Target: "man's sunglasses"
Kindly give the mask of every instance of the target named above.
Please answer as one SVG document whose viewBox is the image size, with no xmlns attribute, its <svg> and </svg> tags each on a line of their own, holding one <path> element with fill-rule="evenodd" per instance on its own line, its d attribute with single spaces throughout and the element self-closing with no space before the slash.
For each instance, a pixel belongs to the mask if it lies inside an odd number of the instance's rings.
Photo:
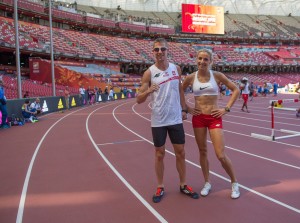
<svg viewBox="0 0 300 223">
<path fill-rule="evenodd" d="M 168 49 L 165 47 L 158 48 L 157 46 L 157 48 L 153 48 L 154 53 L 155 52 L 159 52 L 160 49 L 162 53 L 163 52 L 164 52 Z"/>
</svg>

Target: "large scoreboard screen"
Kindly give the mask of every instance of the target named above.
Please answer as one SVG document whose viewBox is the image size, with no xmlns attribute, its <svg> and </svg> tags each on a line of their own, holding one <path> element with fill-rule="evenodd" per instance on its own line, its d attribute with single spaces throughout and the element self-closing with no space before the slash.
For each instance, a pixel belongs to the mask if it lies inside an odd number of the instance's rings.
<svg viewBox="0 0 300 223">
<path fill-rule="evenodd" d="M 215 34 L 224 34 L 224 9 L 223 7 L 213 6 L 202 5 L 190 4 L 182 4 L 182 32 L 194 33 Z"/>
</svg>

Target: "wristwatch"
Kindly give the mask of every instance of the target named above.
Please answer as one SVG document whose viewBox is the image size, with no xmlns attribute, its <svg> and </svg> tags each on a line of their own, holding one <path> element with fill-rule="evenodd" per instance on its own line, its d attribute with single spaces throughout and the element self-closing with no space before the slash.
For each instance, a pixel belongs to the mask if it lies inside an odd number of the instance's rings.
<svg viewBox="0 0 300 223">
<path fill-rule="evenodd" d="M 224 108 L 226 112 L 230 112 L 230 108 L 228 107 L 226 107 Z"/>
<path fill-rule="evenodd" d="M 182 112 L 185 112 L 187 115 L 188 111 L 187 109 L 186 109 L 182 109 Z"/>
</svg>

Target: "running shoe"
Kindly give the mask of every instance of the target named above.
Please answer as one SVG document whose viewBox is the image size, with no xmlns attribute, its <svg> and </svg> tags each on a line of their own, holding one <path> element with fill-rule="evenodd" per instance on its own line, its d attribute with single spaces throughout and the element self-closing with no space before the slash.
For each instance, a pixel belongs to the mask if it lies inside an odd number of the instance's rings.
<svg viewBox="0 0 300 223">
<path fill-rule="evenodd" d="M 154 203 L 159 203 L 161 200 L 164 194 L 164 188 L 162 187 L 158 187 L 155 194 L 154 194 L 152 199 Z"/>
<path fill-rule="evenodd" d="M 188 196 L 189 196 L 194 199 L 198 199 L 199 197 L 199 195 L 195 192 L 194 192 L 190 186 L 184 185 L 183 189 L 180 185 L 180 192 Z"/>
<path fill-rule="evenodd" d="M 211 189 L 211 184 L 208 182 L 206 182 L 202 190 L 201 191 L 201 195 L 203 196 L 207 196 L 209 193 Z"/>
<path fill-rule="evenodd" d="M 1 130 L 2 129 L 6 129 L 10 128 L 10 126 L 6 124 L 2 124 L 4 125 L 0 125 Z"/>
<path fill-rule="evenodd" d="M 236 181 L 235 183 L 232 183 L 232 190 L 231 197 L 232 199 L 236 199 L 240 197 L 239 185 Z"/>
</svg>

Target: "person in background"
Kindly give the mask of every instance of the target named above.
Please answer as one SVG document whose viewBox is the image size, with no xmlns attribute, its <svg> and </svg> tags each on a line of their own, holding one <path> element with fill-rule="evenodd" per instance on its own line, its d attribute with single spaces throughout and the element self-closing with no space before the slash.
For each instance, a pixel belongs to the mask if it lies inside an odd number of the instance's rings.
<svg viewBox="0 0 300 223">
<path fill-rule="evenodd" d="M 124 86 L 123 91 L 124 97 L 127 98 L 127 88 L 128 87 Z"/>
<path fill-rule="evenodd" d="M 273 84 L 273 96 L 276 97 L 278 93 L 278 85 L 276 81 L 274 81 Z"/>
<path fill-rule="evenodd" d="M 23 96 L 23 98 L 29 98 L 29 92 L 27 90 Z"/>
<path fill-rule="evenodd" d="M 7 122 L 7 116 L 8 116 L 6 104 L 7 99 L 6 101 L 5 93 L 4 84 L 2 79 L 0 79 L 0 111 L 2 114 L 1 123 L 0 127 L 1 129 L 5 129 L 10 128 L 10 127 Z"/>
<path fill-rule="evenodd" d="M 219 93 L 220 91 L 219 95 L 219 99 L 222 100 L 222 98 L 225 94 L 226 90 L 226 86 L 222 83 L 220 83 L 219 86 Z"/>
<path fill-rule="evenodd" d="M 300 83 L 299 81 L 297 88 L 296 86 L 295 92 L 298 93 L 299 97 L 299 102 L 300 100 Z M 300 117 L 300 108 L 296 110 L 296 117 Z"/>
<path fill-rule="evenodd" d="M 243 104 L 241 110 L 244 111 L 245 111 L 244 108 L 246 108 L 246 110 L 249 114 L 248 106 L 248 102 L 250 90 L 250 87 L 248 82 L 248 78 L 244 77 L 243 77 L 242 81 L 243 85 L 243 88 L 241 88 L 242 92 Z"/>
<path fill-rule="evenodd" d="M 268 87 L 267 82 L 264 82 L 262 93 L 262 94 L 265 98 L 269 92 L 268 89 Z"/>
<path fill-rule="evenodd" d="M 42 108 L 40 104 L 40 99 L 38 98 L 36 98 L 35 101 L 30 104 L 30 111 L 32 112 L 36 112 L 36 116 L 41 114 L 42 112 Z"/>
<path fill-rule="evenodd" d="M 98 97 L 99 99 L 98 91 L 98 87 L 96 86 L 94 86 L 94 90 L 95 96 L 94 94 L 95 99 L 94 97 L 94 103 L 98 103 Z"/>
<path fill-rule="evenodd" d="M 253 82 L 251 80 L 249 88 L 249 93 L 250 101 L 252 101 L 254 97 L 255 86 Z"/>
<path fill-rule="evenodd" d="M 98 96 L 97 101 L 100 102 L 100 99 L 101 99 L 102 102 L 102 94 L 103 92 L 100 86 L 98 89 L 98 94 L 97 98 Z M 101 98 L 100 98 L 100 97 L 101 97 Z"/>
<path fill-rule="evenodd" d="M 95 104 L 94 103 L 95 94 L 94 89 L 89 86 L 88 86 L 87 90 L 88 98 L 88 103 L 91 105 Z"/>
<path fill-rule="evenodd" d="M 66 109 L 70 110 L 70 101 L 69 103 L 70 93 L 69 86 L 66 86 L 64 91 L 64 95 L 66 104 Z"/>
<path fill-rule="evenodd" d="M 181 70 L 179 66 L 169 62 L 167 57 L 168 47 L 167 40 L 160 38 L 154 41 L 153 47 L 152 51 L 156 62 L 144 72 L 140 89 L 136 99 L 138 104 L 144 103 L 149 96 L 151 96 L 152 107 L 151 122 L 152 135 L 155 149 L 155 170 L 157 181 L 157 188 L 155 193 L 152 198 L 153 203 L 159 203 L 165 193 L 165 189 L 163 181 L 164 173 L 164 168 L 165 146 L 167 135 L 168 135 L 173 146 L 176 158 L 176 165 L 179 176 L 179 188 L 180 192 L 194 199 L 198 199 L 199 195 L 193 191 L 191 187 L 186 184 L 186 176 L 185 153 L 184 147 L 185 141 L 185 135 L 182 120 L 187 118 L 187 108 L 185 102 L 184 93 L 181 86 Z"/>
<path fill-rule="evenodd" d="M 240 89 L 239 100 L 242 96 L 242 90 L 243 90 L 245 85 L 244 84 L 242 78 L 239 83 L 239 91 Z"/>
<path fill-rule="evenodd" d="M 109 100 L 114 100 L 114 91 L 112 86 L 109 92 Z"/>
<path fill-rule="evenodd" d="M 85 90 L 82 84 L 79 89 L 79 92 L 81 100 L 81 106 L 84 106 L 85 102 L 86 98 L 85 100 Z"/>
<path fill-rule="evenodd" d="M 231 181 L 231 198 L 236 199 L 240 197 L 239 185 L 236 178 L 231 160 L 229 158 L 225 153 L 224 133 L 223 132 L 222 118 L 225 114 L 229 113 L 231 108 L 239 96 L 239 90 L 236 85 L 232 82 L 222 73 L 210 69 L 213 62 L 213 55 L 211 51 L 207 49 L 202 49 L 198 51 L 196 60 L 198 66 L 198 70 L 190 75 L 187 76 L 183 83 L 182 90 L 186 90 L 188 86 L 192 86 L 194 95 L 195 104 L 194 108 L 187 107 L 189 113 L 193 114 L 192 123 L 195 137 L 198 147 L 200 155 L 200 163 L 205 182 L 200 194 L 203 196 L 207 196 L 211 190 L 212 186 L 209 179 L 209 166 L 207 146 L 207 136 L 209 133 L 214 149 L 214 151 L 223 168 L 230 177 Z M 232 94 L 225 107 L 219 107 L 218 102 L 219 87 L 218 86 L 220 82 L 224 83 L 227 88 L 231 90 Z"/>
<path fill-rule="evenodd" d="M 39 121 L 36 118 L 36 116 L 37 112 L 35 111 L 31 111 L 30 106 L 30 101 L 29 99 L 25 99 L 24 104 L 22 106 L 22 114 L 26 122 L 26 120 L 28 120 L 33 123 Z"/>
<path fill-rule="evenodd" d="M 107 85 L 104 90 L 104 93 L 106 97 L 106 100 L 109 100 L 109 98 L 108 94 L 109 96 L 108 87 Z"/>
</svg>

